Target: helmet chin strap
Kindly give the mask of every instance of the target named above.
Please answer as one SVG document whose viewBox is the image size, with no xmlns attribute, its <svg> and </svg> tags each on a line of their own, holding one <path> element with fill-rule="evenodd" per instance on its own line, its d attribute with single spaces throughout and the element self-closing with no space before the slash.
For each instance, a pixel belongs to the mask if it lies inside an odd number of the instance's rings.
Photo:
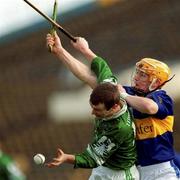
<svg viewBox="0 0 180 180">
<path fill-rule="evenodd" d="M 150 83 L 148 90 L 149 88 L 149 91 L 153 91 L 154 89 L 153 88 L 153 84 L 156 82 L 157 78 L 153 78 L 152 83 L 151 81 L 151 85 Z"/>
<path fill-rule="evenodd" d="M 158 79 L 153 79 L 153 80 L 150 85 L 149 88 L 150 91 L 146 92 L 145 92 L 142 90 L 140 90 L 134 87 L 133 88 L 136 93 L 136 95 L 140 96 L 145 97 L 149 94 L 159 89 L 168 82 L 172 80 L 174 78 L 175 74 L 171 77 L 171 78 L 164 82 L 160 85 L 154 89 L 152 89 L 152 87 L 153 83 Z M 153 90 L 150 90 L 151 89 Z"/>
</svg>

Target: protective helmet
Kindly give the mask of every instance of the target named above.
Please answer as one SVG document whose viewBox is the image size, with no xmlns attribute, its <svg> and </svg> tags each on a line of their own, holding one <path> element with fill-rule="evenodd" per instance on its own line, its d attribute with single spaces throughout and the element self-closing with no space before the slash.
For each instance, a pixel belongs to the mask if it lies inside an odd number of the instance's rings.
<svg viewBox="0 0 180 180">
<path fill-rule="evenodd" d="M 149 58 L 144 58 L 142 59 L 138 62 L 136 64 L 136 69 L 137 69 L 149 75 L 150 81 L 152 82 L 156 80 L 157 78 L 160 82 L 160 84 L 162 84 L 169 79 L 169 78 L 171 71 L 170 73 L 170 68 L 164 63 L 155 59 Z"/>
</svg>

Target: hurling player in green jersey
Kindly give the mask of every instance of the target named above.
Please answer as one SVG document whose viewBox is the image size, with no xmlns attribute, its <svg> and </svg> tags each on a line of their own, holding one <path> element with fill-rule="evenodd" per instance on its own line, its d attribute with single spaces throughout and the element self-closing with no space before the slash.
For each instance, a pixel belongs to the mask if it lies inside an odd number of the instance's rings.
<svg viewBox="0 0 180 180">
<path fill-rule="evenodd" d="M 132 77 L 132 82 L 131 86 L 124 86 L 118 85 L 122 98 L 125 99 L 132 111 L 136 126 L 136 140 L 138 159 L 137 163 L 140 174 L 141 180 L 147 180 L 180 179 L 180 171 L 177 166 L 174 150 L 173 143 L 173 126 L 174 122 L 173 101 L 171 98 L 162 88 L 170 79 L 170 69 L 167 64 L 155 59 L 149 58 L 144 58 L 136 63 L 135 71 Z M 90 68 L 73 57 L 62 47 L 61 42 L 56 34 L 54 37 L 47 35 L 47 42 L 54 45 L 54 51 L 53 51 L 60 60 L 80 79 L 88 84 L 93 88 L 101 81 L 101 75 L 106 76 L 107 81 L 112 78 L 106 72 L 111 71 L 105 60 L 99 57 L 90 49 L 87 41 L 83 38 L 79 37 L 76 42 L 72 42 L 73 47 L 81 52 L 91 64 L 91 68 Z"/>
<path fill-rule="evenodd" d="M 97 76 L 98 74 L 98 86 L 96 79 L 93 74 L 90 78 L 90 85 L 93 89 L 89 100 L 92 110 L 92 114 L 95 115 L 94 129 L 92 141 L 88 145 L 84 152 L 75 155 L 69 154 L 64 153 L 61 149 L 58 148 L 57 157 L 47 164 L 48 167 L 58 166 L 63 163 L 68 163 L 73 164 L 75 168 L 93 168 L 92 173 L 89 179 L 94 180 L 98 178 L 100 180 L 106 180 L 110 179 L 119 180 L 139 180 L 139 175 L 135 165 L 136 159 L 136 152 L 134 132 L 133 119 L 127 107 L 126 101 L 120 98 L 119 90 L 117 85 L 117 81 L 116 77 L 112 74 L 111 70 L 104 65 L 97 68 L 95 64 L 98 63 L 98 58 L 93 53 L 87 58 L 95 60 L 92 64 L 92 69 Z M 55 37 L 50 35 L 47 36 L 47 45 L 52 45 L 52 52 L 67 65 L 67 67 L 75 65 L 72 72 L 81 80 L 85 80 L 86 73 L 81 72 L 81 73 L 78 72 L 79 66 L 83 66 L 82 70 L 86 66 L 83 64 L 66 51 L 62 46 L 60 40 L 55 33 Z M 91 75 L 91 73 L 86 67 L 86 69 Z"/>
</svg>

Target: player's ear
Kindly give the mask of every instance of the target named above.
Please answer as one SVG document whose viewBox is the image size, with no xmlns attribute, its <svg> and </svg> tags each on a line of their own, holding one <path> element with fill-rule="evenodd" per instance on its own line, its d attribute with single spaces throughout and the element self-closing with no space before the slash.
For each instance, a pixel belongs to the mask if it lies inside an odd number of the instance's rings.
<svg viewBox="0 0 180 180">
<path fill-rule="evenodd" d="M 114 104 L 112 108 L 110 109 L 115 110 L 118 106 L 119 108 L 119 104 Z"/>
<path fill-rule="evenodd" d="M 156 81 L 154 83 L 155 88 L 160 86 L 161 85 L 161 81 L 158 79 L 156 79 Z"/>
</svg>

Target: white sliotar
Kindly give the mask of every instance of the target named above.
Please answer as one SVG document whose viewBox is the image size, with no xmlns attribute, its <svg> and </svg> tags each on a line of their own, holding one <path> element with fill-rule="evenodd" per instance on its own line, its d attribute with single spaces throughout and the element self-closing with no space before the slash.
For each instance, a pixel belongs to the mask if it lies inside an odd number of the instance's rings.
<svg viewBox="0 0 180 180">
<path fill-rule="evenodd" d="M 45 156 L 41 154 L 36 154 L 33 158 L 35 163 L 39 165 L 39 164 L 43 164 L 45 161 Z"/>
</svg>

